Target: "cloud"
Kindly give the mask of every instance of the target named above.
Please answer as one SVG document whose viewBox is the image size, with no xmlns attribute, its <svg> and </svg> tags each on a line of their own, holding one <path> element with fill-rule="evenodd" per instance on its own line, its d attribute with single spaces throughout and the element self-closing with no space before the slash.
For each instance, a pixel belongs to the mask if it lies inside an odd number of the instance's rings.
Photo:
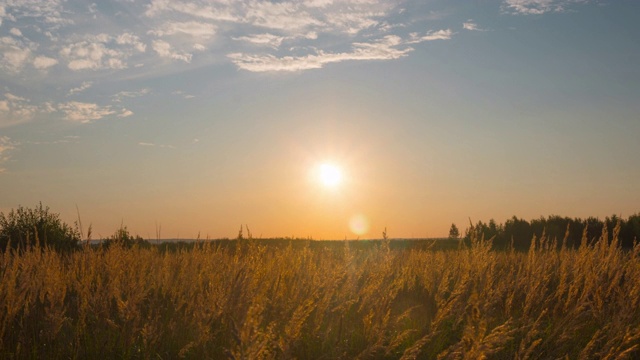
<svg viewBox="0 0 640 360">
<path fill-rule="evenodd" d="M 115 39 L 116 44 L 121 45 L 130 45 L 139 52 L 142 53 L 146 51 L 146 45 L 142 42 L 138 36 L 130 33 L 125 33 L 118 35 Z"/>
<path fill-rule="evenodd" d="M 244 41 L 256 45 L 264 46 L 268 46 L 274 48 L 278 48 L 281 44 L 285 38 L 284 36 L 279 36 L 268 33 L 251 35 L 246 36 L 234 37 L 233 40 Z"/>
<path fill-rule="evenodd" d="M 282 36 L 276 35 L 269 33 L 250 35 L 238 37 L 234 37 L 231 39 L 238 41 L 242 41 L 247 42 L 254 45 L 261 46 L 267 46 L 276 49 L 280 47 L 283 41 L 297 39 L 301 38 L 311 40 L 315 40 L 318 36 L 316 32 L 307 32 L 309 33 L 293 36 Z"/>
<path fill-rule="evenodd" d="M 146 147 L 153 147 L 166 148 L 175 149 L 175 146 L 171 145 L 158 144 L 146 142 L 139 142 L 138 145 Z"/>
<path fill-rule="evenodd" d="M 117 113 L 111 106 L 100 106 L 94 103 L 88 103 L 72 101 L 64 103 L 58 104 L 58 109 L 64 113 L 67 120 L 75 122 L 86 123 L 101 119 L 105 117 Z"/>
<path fill-rule="evenodd" d="M 0 136 L 0 174 L 6 171 L 3 165 L 11 159 L 9 154 L 18 144 L 6 136 Z"/>
<path fill-rule="evenodd" d="M 23 19 L 35 19 L 40 23 L 52 28 L 58 28 L 65 25 L 73 24 L 73 21 L 66 16 L 63 6 L 65 0 L 30 0 L 28 1 L 7 1 L 4 5 L 0 5 L 0 18 L 7 18 L 14 22 L 18 22 Z"/>
<path fill-rule="evenodd" d="M 172 95 L 177 95 L 181 96 L 185 99 L 190 99 L 195 98 L 195 96 L 184 92 L 185 91 L 179 90 L 172 92 Z"/>
<path fill-rule="evenodd" d="M 79 87 L 73 88 L 69 90 L 68 95 L 72 95 L 83 91 L 89 88 L 93 85 L 93 82 L 91 81 L 84 81 Z"/>
<path fill-rule="evenodd" d="M 33 61 L 33 65 L 36 69 L 41 70 L 45 70 L 57 64 L 58 64 L 58 60 L 56 59 L 44 56 L 37 56 Z"/>
<path fill-rule="evenodd" d="M 486 30 L 479 28 L 477 24 L 472 20 L 470 19 L 463 23 L 463 29 L 471 31 L 486 31 Z"/>
<path fill-rule="evenodd" d="M 176 60 L 180 60 L 187 63 L 191 62 L 192 54 L 188 53 L 174 51 L 169 43 L 165 41 L 161 40 L 153 40 L 152 47 L 155 52 L 162 57 L 169 58 Z"/>
<path fill-rule="evenodd" d="M 319 26 L 324 24 L 321 20 L 313 16 L 302 8 L 295 2 L 281 2 L 275 3 L 265 1 L 261 2 L 252 2 L 246 9 L 245 20 L 255 26 L 271 29 L 285 30 L 290 31 L 303 30 L 313 26 Z"/>
<path fill-rule="evenodd" d="M 211 3 L 207 1 L 191 1 L 169 0 L 152 0 L 148 6 L 145 15 L 149 17 L 157 17 L 166 13 L 176 13 L 184 15 L 188 15 L 197 18 L 219 21 L 236 22 L 241 18 L 237 15 L 237 11 L 234 7 L 234 2 L 230 1 L 222 1 L 215 3 Z"/>
<path fill-rule="evenodd" d="M 134 113 L 131 111 L 127 109 L 122 109 L 120 113 L 117 116 L 117 117 L 122 118 L 128 117 L 133 115 Z"/>
<path fill-rule="evenodd" d="M 134 54 L 144 52 L 146 47 L 140 40 L 138 36 L 128 33 L 124 33 L 117 36 L 110 35 L 104 34 L 86 36 L 83 40 L 78 41 L 68 44 L 60 50 L 60 55 L 68 61 L 67 65 L 69 69 L 76 71 L 83 70 L 122 69 L 127 67 L 126 60 Z"/>
<path fill-rule="evenodd" d="M 452 30 L 448 29 L 444 29 L 442 30 L 434 31 L 430 31 L 425 35 L 420 36 L 418 33 L 410 33 L 411 40 L 407 42 L 412 44 L 417 43 L 428 41 L 443 40 L 449 40 L 452 38 L 453 34 Z"/>
<path fill-rule="evenodd" d="M 160 29 L 151 31 L 149 32 L 159 37 L 173 35 L 179 35 L 181 34 L 204 39 L 208 39 L 215 35 L 216 31 L 216 27 L 210 23 L 194 21 L 189 21 L 187 22 L 168 22 L 162 25 Z"/>
<path fill-rule="evenodd" d="M 121 102 L 123 99 L 128 98 L 134 98 L 143 96 L 150 93 L 150 89 L 146 88 L 144 88 L 137 91 L 122 91 L 115 94 L 110 97 L 112 97 L 114 102 Z"/>
<path fill-rule="evenodd" d="M 383 38 L 373 42 L 365 43 L 354 43 L 351 52 L 335 53 L 331 53 L 320 51 L 314 54 L 296 57 L 292 56 L 277 57 L 269 54 L 265 55 L 251 55 L 239 53 L 229 54 L 228 56 L 239 68 L 254 72 L 279 71 L 297 71 L 322 68 L 326 64 L 346 61 L 359 60 L 386 60 L 397 59 L 405 56 L 414 49 L 413 48 L 404 46 L 404 43 L 400 37 L 393 35 L 388 35 Z"/>
<path fill-rule="evenodd" d="M 589 1 L 587 0 L 505 0 L 502 6 L 503 11 L 514 14 L 533 15 L 540 15 L 549 12 L 564 12 L 568 6 L 578 3 L 584 3 Z"/>
<path fill-rule="evenodd" d="M 22 69 L 28 62 L 31 56 L 33 45 L 11 37 L 6 36 L 1 38 L 0 39 L 0 52 L 2 56 L 0 59 L 0 68 L 1 68 L 11 73 L 16 73 L 22 70 Z"/>
<path fill-rule="evenodd" d="M 10 93 L 4 93 L 4 100 L 0 100 L 0 127 L 26 122 L 32 119 L 40 109 L 39 107 L 32 105 L 28 99 L 14 95 Z"/>
<path fill-rule="evenodd" d="M 328 64 L 349 61 L 395 60 L 409 55 L 420 42 L 451 39 L 454 34 L 450 29 L 408 34 L 411 29 L 423 28 L 431 17 L 412 14 L 405 1 L 353 0 L 149 0 L 142 2 L 119 0 L 117 7 L 106 7 L 93 4 L 66 0 L 0 0 L 0 19 L 3 23 L 0 33 L 0 77 L 27 84 L 65 82 L 62 89 L 70 89 L 66 95 L 78 94 L 98 82 L 93 76 L 151 76 L 160 72 L 176 72 L 187 67 L 206 66 L 222 59 L 248 71 L 298 71 L 321 68 Z M 81 122 L 111 111 L 113 116 L 124 116 L 115 103 L 135 95 L 125 91 L 111 98 L 114 107 L 85 108 L 84 116 L 65 99 L 50 100 L 50 104 L 40 104 L 39 110 L 63 112 L 66 118 Z M 470 21 L 463 25 L 467 30 L 479 28 Z M 578 0 L 544 0 L 559 3 Z M 504 5 L 518 0 L 500 0 Z M 104 73 L 86 75 L 95 71 Z M 136 71 L 138 67 L 144 67 L 143 71 Z"/>
</svg>

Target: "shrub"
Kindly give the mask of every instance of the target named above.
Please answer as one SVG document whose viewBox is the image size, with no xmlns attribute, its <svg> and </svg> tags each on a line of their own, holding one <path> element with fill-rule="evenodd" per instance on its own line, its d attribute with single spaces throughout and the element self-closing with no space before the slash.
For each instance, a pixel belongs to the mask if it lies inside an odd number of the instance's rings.
<svg viewBox="0 0 640 360">
<path fill-rule="evenodd" d="M 57 251 L 68 251 L 76 249 L 79 247 L 80 236 L 78 231 L 60 220 L 59 215 L 50 212 L 48 207 L 43 207 L 41 202 L 36 208 L 32 209 L 19 206 L 16 210 L 12 209 L 8 214 L 0 213 L 0 247 L 3 251 L 9 247 L 22 249 L 39 244 L 43 246 L 48 246 Z"/>
<path fill-rule="evenodd" d="M 107 248 L 114 245 L 122 246 L 126 248 L 130 248 L 135 245 L 143 247 L 147 247 L 151 246 L 151 244 L 138 235 L 131 235 L 126 226 L 119 229 L 112 235 L 109 238 L 103 239 L 102 247 Z"/>
</svg>

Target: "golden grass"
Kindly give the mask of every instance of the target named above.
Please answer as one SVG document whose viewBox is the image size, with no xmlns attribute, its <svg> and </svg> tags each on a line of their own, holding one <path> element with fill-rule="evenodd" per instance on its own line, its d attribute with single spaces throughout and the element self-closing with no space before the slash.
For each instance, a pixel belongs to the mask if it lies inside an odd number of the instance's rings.
<svg viewBox="0 0 640 360">
<path fill-rule="evenodd" d="M 209 359 L 343 359 L 358 358 L 381 359 L 535 359 L 576 358 L 619 359 L 640 357 L 640 245 L 629 252 L 602 240 L 574 249 L 561 248 L 544 238 L 536 240 L 529 253 L 491 251 L 489 242 L 473 237 L 471 246 L 452 251 L 414 250 L 391 250 L 387 241 L 365 250 L 353 250 L 347 244 L 321 249 L 268 247 L 244 239 L 234 248 L 203 244 L 191 250 L 172 252 L 114 246 L 107 249 L 88 248 L 67 255 L 36 248 L 21 253 L 5 252 L 0 259 L 0 359 L 46 358 Z"/>
</svg>

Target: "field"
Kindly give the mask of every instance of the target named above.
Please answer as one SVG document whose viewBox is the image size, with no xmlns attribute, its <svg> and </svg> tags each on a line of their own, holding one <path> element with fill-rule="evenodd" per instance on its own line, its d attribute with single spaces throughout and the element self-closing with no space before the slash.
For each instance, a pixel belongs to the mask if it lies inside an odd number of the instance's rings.
<svg viewBox="0 0 640 360">
<path fill-rule="evenodd" d="M 578 249 L 565 248 L 545 238 L 537 239 L 529 252 L 491 250 L 491 244 L 472 234 L 470 244 L 450 249 L 402 247 L 391 241 L 369 242 L 365 247 L 342 241 L 315 247 L 312 241 L 273 246 L 252 240 L 231 240 L 232 246 L 205 243 L 174 251 L 137 247 L 90 248 L 66 254 L 36 247 L 22 252 L 6 251 L 0 259 L 0 359 L 48 358 L 199 359 L 352 359 L 477 359 L 481 358 L 524 359 L 610 359 L 639 358 L 640 350 L 640 245 L 626 251 L 618 247 L 616 241 L 585 241 Z"/>
</svg>

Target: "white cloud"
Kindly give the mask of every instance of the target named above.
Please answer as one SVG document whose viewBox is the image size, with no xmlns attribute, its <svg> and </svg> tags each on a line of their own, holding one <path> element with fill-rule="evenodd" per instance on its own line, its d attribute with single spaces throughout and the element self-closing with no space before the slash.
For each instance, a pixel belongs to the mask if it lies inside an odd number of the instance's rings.
<svg viewBox="0 0 640 360">
<path fill-rule="evenodd" d="M 138 51 L 142 53 L 146 51 L 146 45 L 142 42 L 138 36 L 130 33 L 123 33 L 115 38 L 115 42 L 120 45 L 130 45 Z"/>
<path fill-rule="evenodd" d="M 73 88 L 69 90 L 68 95 L 72 95 L 83 91 L 89 88 L 93 85 L 93 82 L 91 81 L 84 81 L 86 82 L 82 82 L 82 83 L 79 87 Z"/>
<path fill-rule="evenodd" d="M 408 43 L 418 43 L 426 41 L 443 40 L 449 40 L 452 38 L 453 34 L 452 30 L 448 29 L 441 30 L 435 31 L 430 31 L 425 35 L 421 36 L 415 32 L 410 34 L 411 39 Z"/>
<path fill-rule="evenodd" d="M 162 25 L 160 29 L 149 32 L 159 37 L 171 35 L 182 34 L 198 38 L 207 39 L 211 38 L 216 32 L 216 28 L 213 24 L 209 23 L 194 21 L 190 21 L 186 22 L 168 22 Z"/>
<path fill-rule="evenodd" d="M 504 11 L 515 14 L 534 15 L 540 15 L 549 12 L 564 12 L 568 6 L 577 3 L 584 3 L 589 0 L 505 0 L 502 6 L 503 10 Z"/>
<path fill-rule="evenodd" d="M 11 0 L 5 1 L 4 5 L 1 5 L 0 16 L 8 18 L 12 21 L 16 22 L 26 18 L 36 19 L 41 23 L 50 27 L 55 28 L 66 25 L 73 24 L 73 21 L 66 16 L 63 6 L 65 0 Z"/>
<path fill-rule="evenodd" d="M 0 39 L 0 70 L 12 76 L 19 73 L 30 80 L 39 80 L 45 76 L 67 76 L 69 70 L 82 73 L 105 70 L 118 70 L 145 66 L 145 73 L 153 73 L 160 65 L 169 72 L 193 62 L 200 66 L 206 61 L 215 62 L 220 55 L 243 69 L 254 71 L 291 71 L 320 68 L 327 64 L 345 61 L 390 60 L 405 56 L 414 49 L 412 45 L 426 41 L 451 39 L 454 33 L 449 29 L 409 35 L 406 28 L 419 26 L 428 20 L 411 15 L 402 1 L 356 0 L 148 0 L 144 3 L 120 0 L 120 4 L 126 11 L 114 13 L 106 8 L 88 2 L 82 4 L 66 0 L 0 0 L 0 17 L 4 22 L 5 37 Z M 69 91 L 70 96 L 85 89 L 81 86 Z M 467 30 L 476 25 L 470 22 L 464 25 Z M 566 2 L 575 0 L 538 0 L 543 1 Z M 502 2 L 531 1 L 535 0 L 502 0 Z M 390 41 L 395 38 L 401 39 L 396 45 Z M 55 67 L 60 73 L 47 70 Z M 117 77 L 118 71 L 108 71 Z M 116 102 L 128 96 L 122 94 Z M 135 21 L 127 28 L 127 21 Z M 132 71 L 124 73 L 134 76 Z M 38 43 L 30 41 L 37 38 Z"/>
<path fill-rule="evenodd" d="M 147 142 L 139 142 L 138 145 L 146 147 L 153 147 L 166 148 L 175 149 L 175 146 L 171 145 L 158 144 Z"/>
<path fill-rule="evenodd" d="M 263 34 L 249 35 L 247 36 L 235 37 L 232 39 L 236 40 L 248 42 L 255 45 L 268 46 L 274 48 L 278 48 L 281 44 L 285 38 L 284 36 L 279 36 L 268 33 Z"/>
<path fill-rule="evenodd" d="M 124 33 L 117 36 L 105 34 L 86 36 L 84 40 L 78 41 L 67 45 L 60 50 L 60 55 L 68 61 L 68 68 L 75 71 L 82 70 L 122 69 L 127 67 L 126 60 L 134 54 L 144 52 L 146 47 L 137 36 L 128 33 Z"/>
<path fill-rule="evenodd" d="M 11 159 L 9 154 L 11 150 L 15 149 L 18 144 L 10 138 L 6 136 L 0 136 L 0 174 L 6 171 L 3 165 Z"/>
<path fill-rule="evenodd" d="M 302 8 L 295 2 L 282 2 L 274 3 L 265 1 L 263 2 L 251 2 L 246 10 L 245 19 L 254 26 L 263 27 L 273 29 L 293 31 L 297 30 L 306 29 L 312 26 L 317 26 L 325 24 L 322 21 L 314 17 Z"/>
<path fill-rule="evenodd" d="M 198 18 L 211 20 L 235 22 L 239 20 L 233 5 L 233 1 L 221 1 L 212 3 L 207 1 L 198 1 L 162 0 L 152 0 L 148 6 L 145 14 L 150 17 L 156 17 L 168 12 L 173 12 Z"/>
<path fill-rule="evenodd" d="M 366 43 L 354 43 L 351 52 L 337 53 L 331 53 L 320 51 L 315 54 L 295 57 L 293 56 L 277 57 L 269 54 L 265 55 L 251 55 L 239 53 L 229 54 L 228 57 L 240 68 L 246 70 L 255 72 L 276 71 L 297 71 L 320 68 L 327 64 L 353 60 L 386 60 L 397 59 L 405 56 L 414 49 L 405 46 L 401 38 L 393 35 L 389 35 L 377 41 Z"/>
<path fill-rule="evenodd" d="M 472 20 L 470 19 L 463 23 L 463 29 L 471 31 L 486 31 L 486 30 L 479 28 L 477 24 Z"/>
<path fill-rule="evenodd" d="M 279 48 L 283 41 L 288 40 L 293 40 L 297 39 L 302 38 L 310 40 L 315 40 L 318 36 L 316 32 L 309 32 L 305 34 L 296 35 L 292 36 L 280 36 L 269 33 L 250 35 L 231 38 L 234 40 L 247 42 L 259 46 L 267 46 L 275 49 Z"/>
<path fill-rule="evenodd" d="M 189 63 L 192 58 L 192 54 L 188 53 L 174 51 L 169 43 L 165 41 L 161 40 L 153 40 L 152 47 L 156 53 L 162 57 L 170 58 L 176 60 L 180 60 Z"/>
<path fill-rule="evenodd" d="M 11 28 L 9 32 L 13 35 L 19 37 L 23 36 L 22 35 L 22 33 L 19 29 L 15 28 Z"/>
<path fill-rule="evenodd" d="M 57 64 L 58 64 L 58 60 L 56 59 L 45 56 L 37 56 L 33 61 L 33 65 L 36 69 L 40 70 L 44 70 L 49 68 Z"/>
<path fill-rule="evenodd" d="M 72 101 L 64 103 L 58 104 L 58 109 L 64 113 L 66 120 L 83 123 L 88 123 L 116 113 L 111 106 L 100 106 L 94 103 L 88 103 Z"/>
<path fill-rule="evenodd" d="M 128 117 L 134 114 L 133 112 L 127 109 L 122 109 L 122 110 L 117 116 L 120 118 Z"/>
<path fill-rule="evenodd" d="M 137 91 L 122 91 L 116 94 L 112 95 L 113 101 L 116 102 L 121 102 L 123 99 L 128 98 L 134 98 L 143 96 L 149 93 L 150 93 L 150 89 L 146 88 L 144 88 Z"/>
<path fill-rule="evenodd" d="M 183 97 L 185 99 L 190 99 L 195 98 L 195 96 L 187 93 L 181 90 L 177 90 L 172 92 L 173 95 L 179 95 Z"/>
<path fill-rule="evenodd" d="M 36 106 L 31 104 L 28 99 L 8 93 L 4 93 L 4 100 L 0 100 L 0 127 L 12 125 L 25 122 L 31 120 L 40 109 Z"/>
<path fill-rule="evenodd" d="M 2 68 L 9 72 L 14 73 L 20 72 L 27 63 L 31 57 L 32 51 L 29 44 L 11 37 L 2 37 L 0 40 L 0 53 L 2 53 L 2 57 L 0 59 L 0 68 Z"/>
</svg>

